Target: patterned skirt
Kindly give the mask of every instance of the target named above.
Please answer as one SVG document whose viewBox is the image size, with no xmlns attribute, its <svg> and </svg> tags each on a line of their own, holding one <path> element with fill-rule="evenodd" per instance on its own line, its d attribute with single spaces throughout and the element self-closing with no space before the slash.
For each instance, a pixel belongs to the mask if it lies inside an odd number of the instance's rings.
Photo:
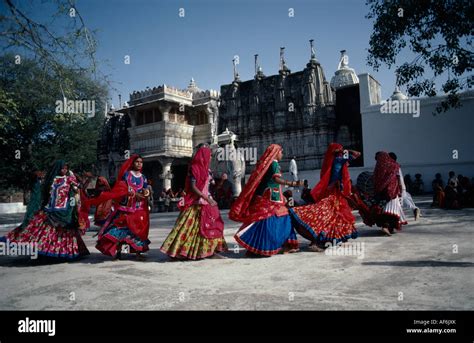
<svg viewBox="0 0 474 343">
<path fill-rule="evenodd" d="M 126 223 L 126 219 L 123 217 L 128 214 L 118 211 L 111 220 L 109 225 L 99 236 L 96 246 L 97 249 L 105 255 L 114 257 L 117 254 L 119 245 L 128 245 L 131 253 L 143 253 L 149 250 L 150 241 L 148 239 L 142 240 L 136 235 L 126 226 L 119 225 L 119 223 Z"/>
<path fill-rule="evenodd" d="M 291 249 L 295 249 L 298 248 L 298 241 L 289 215 L 278 216 L 274 215 L 267 218 L 250 224 L 238 231 L 234 237 L 239 244 L 252 253 L 264 256 L 271 256 L 277 254 L 285 244 Z"/>
<path fill-rule="evenodd" d="M 81 236 L 79 229 L 67 229 L 60 227 L 54 227 L 50 222 L 45 212 L 40 211 L 33 217 L 25 228 L 18 227 L 10 232 L 0 240 L 5 242 L 20 243 L 26 243 L 35 244 L 39 255 L 43 256 L 71 260 L 90 254 Z"/>
<path fill-rule="evenodd" d="M 382 212 L 375 217 L 376 225 L 380 227 L 387 227 L 390 229 L 394 229 L 401 230 L 402 225 L 406 225 L 407 221 L 402 207 L 401 200 L 399 197 L 397 197 L 387 202 L 383 206 Z"/>
<path fill-rule="evenodd" d="M 164 253 L 171 257 L 182 257 L 193 260 L 209 257 L 219 252 L 227 251 L 227 246 L 224 237 L 212 239 L 208 239 L 200 234 L 200 225 L 201 205 L 193 205 L 181 212 L 177 219 L 174 227 L 165 240 L 160 250 Z"/>
<path fill-rule="evenodd" d="M 355 219 L 351 212 L 351 209 L 346 199 L 339 192 L 328 196 L 317 203 L 308 205 L 291 208 L 290 212 L 297 230 L 302 236 L 319 245 L 324 245 L 328 242 L 335 244 L 346 241 L 351 238 L 354 239 L 359 236 L 355 227 Z"/>
</svg>

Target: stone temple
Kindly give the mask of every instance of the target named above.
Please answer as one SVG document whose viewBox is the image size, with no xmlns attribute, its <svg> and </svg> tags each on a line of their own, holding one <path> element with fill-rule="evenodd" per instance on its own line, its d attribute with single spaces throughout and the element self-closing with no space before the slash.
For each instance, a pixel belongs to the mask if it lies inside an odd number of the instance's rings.
<svg viewBox="0 0 474 343">
<path fill-rule="evenodd" d="M 192 79 L 187 89 L 183 90 L 165 85 L 134 92 L 130 95 L 130 100 L 119 111 L 109 111 L 99 143 L 98 160 L 101 173 L 113 180 L 119 167 L 124 160 L 127 152 L 141 154 L 144 159 L 144 174 L 153 181 L 155 191 L 172 187 L 176 189 L 183 187 L 188 163 L 193 152 L 193 147 L 200 143 L 209 142 L 217 135 L 217 101 L 220 94 L 214 90 L 200 90 Z"/>
<path fill-rule="evenodd" d="M 185 90 L 164 85 L 133 92 L 128 102 L 120 110 L 109 110 L 98 147 L 98 158 L 101 174 L 113 180 L 119 167 L 124 160 L 126 152 L 141 154 L 145 161 L 144 172 L 154 183 L 155 191 L 171 187 L 175 190 L 183 187 L 188 163 L 196 145 L 203 142 L 218 144 L 225 143 L 225 131 L 237 135 L 236 147 L 256 148 L 259 156 L 269 144 L 277 143 L 283 146 L 285 154 L 281 167 L 286 168 L 291 158 L 295 156 L 300 170 L 313 170 L 320 167 L 328 144 L 335 140 L 352 149 L 361 150 L 362 146 L 357 77 L 352 69 L 347 67 L 347 57 L 344 53 L 341 58 L 339 78 L 335 87 L 331 87 L 324 74 L 323 68 L 316 58 L 311 40 L 310 60 L 302 71 L 292 72 L 287 66 L 284 55 L 284 48 L 280 48 L 280 67 L 277 75 L 265 76 L 255 55 L 255 76 L 253 80 L 241 81 L 234 62 L 234 79 L 232 83 L 221 86 L 221 92 L 199 89 L 193 79 Z M 253 166 L 249 165 L 246 171 L 251 172 Z M 226 171 L 218 170 L 217 175 Z"/>
<path fill-rule="evenodd" d="M 320 168 L 328 144 L 334 141 L 341 142 L 345 147 L 358 150 L 362 149 L 360 116 L 358 100 L 358 80 L 353 69 L 348 68 L 347 57 L 343 50 L 338 72 L 330 84 L 326 79 L 322 67 L 316 58 L 311 40 L 311 58 L 303 70 L 292 73 L 288 68 L 284 56 L 284 47 L 280 52 L 280 68 L 277 75 L 265 76 L 255 55 L 255 76 L 253 80 L 241 81 L 234 65 L 234 79 L 232 83 L 221 86 L 221 103 L 219 107 L 219 132 L 227 129 L 238 134 L 240 147 L 257 147 L 259 156 L 271 143 L 277 143 L 284 147 L 284 158 L 281 164 L 286 171 L 290 159 L 295 156 L 299 170 L 311 170 Z"/>
<path fill-rule="evenodd" d="M 98 159 L 100 174 L 113 179 L 127 152 L 141 154 L 145 159 L 144 173 L 154 181 L 155 191 L 171 187 L 176 190 L 184 186 L 187 165 L 197 144 L 205 142 L 221 145 L 231 142 L 235 147 L 256 149 L 259 156 L 270 143 L 278 143 L 284 147 L 284 158 L 281 164 L 283 172 L 287 172 L 290 159 L 296 157 L 300 179 L 308 179 L 311 188 L 319 181 L 319 170 L 328 144 L 335 141 L 350 149 L 361 151 L 363 156 L 351 163 L 351 177 L 355 180 L 361 172 L 374 170 L 374 154 L 380 150 L 397 152 L 404 173 L 421 173 L 427 185 L 438 171 L 447 176 L 448 171 L 453 170 L 464 175 L 472 175 L 474 168 L 474 154 L 472 142 L 474 91 L 460 93 L 462 106 L 439 115 L 432 115 L 438 103 L 446 99 L 446 95 L 424 98 L 408 98 L 397 86 L 390 101 L 409 101 L 420 106 L 416 116 L 409 113 L 388 114 L 381 110 L 386 102 L 381 96 L 381 84 L 368 73 L 357 74 L 349 65 L 347 53 L 342 49 L 336 72 L 328 83 L 310 40 L 309 61 L 301 71 L 292 72 L 285 61 L 284 48 L 280 48 L 280 68 L 274 75 L 266 76 L 258 62 L 258 55 L 255 56 L 255 72 L 253 80 L 240 81 L 235 61 L 233 82 L 221 86 L 219 91 L 199 89 L 193 79 L 187 88 L 182 90 L 164 85 L 131 93 L 128 104 L 117 110 L 109 111 L 98 146 Z M 214 164 L 217 178 L 226 171 L 230 180 L 234 170 L 239 170 L 238 161 Z M 246 176 L 253 170 L 254 165 L 247 163 L 245 169 Z"/>
</svg>

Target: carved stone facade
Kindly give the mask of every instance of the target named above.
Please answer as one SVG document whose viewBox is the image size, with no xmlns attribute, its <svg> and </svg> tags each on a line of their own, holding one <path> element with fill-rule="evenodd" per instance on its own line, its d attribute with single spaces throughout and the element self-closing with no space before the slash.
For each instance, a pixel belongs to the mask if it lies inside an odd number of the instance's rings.
<svg viewBox="0 0 474 343">
<path fill-rule="evenodd" d="M 184 185 L 187 164 L 197 143 L 208 142 L 219 145 L 218 133 L 233 131 L 239 138 L 238 147 L 256 149 L 260 156 L 269 144 L 276 143 L 284 147 L 282 167 L 286 172 L 290 160 L 295 157 L 300 171 L 319 169 L 329 142 L 338 141 L 348 149 L 362 150 L 362 138 L 359 88 L 357 76 L 351 78 L 350 82 L 345 78 L 333 89 L 326 79 L 321 65 L 316 58 L 311 40 L 311 57 L 304 70 L 292 73 L 284 58 L 284 48 L 280 48 L 280 68 L 277 75 L 265 76 L 255 54 L 255 76 L 253 80 L 241 82 L 234 59 L 234 79 L 232 83 L 221 86 L 221 93 L 211 90 L 201 91 L 192 79 L 187 89 L 181 90 L 165 85 L 130 94 L 129 104 L 118 111 L 106 122 L 99 157 L 109 177 L 115 175 L 118 166 L 123 160 L 123 150 L 141 154 L 145 161 L 145 174 L 155 182 L 155 190 L 172 187 L 176 190 Z M 355 75 L 354 71 L 347 66 L 347 59 L 343 55 L 338 68 Z M 247 165 L 246 173 L 252 172 L 253 165 Z M 361 158 L 354 165 L 363 163 Z M 116 132 L 113 138 L 112 131 Z"/>
<path fill-rule="evenodd" d="M 266 77 L 257 73 L 253 80 L 242 82 L 237 78 L 230 84 L 221 86 L 221 104 L 219 108 L 219 132 L 228 129 L 238 134 L 241 146 L 257 148 L 258 154 L 262 154 L 268 145 L 275 143 L 282 145 L 284 150 L 283 168 L 287 168 L 287 164 L 294 155 L 297 159 L 299 168 L 303 170 L 319 168 L 328 144 L 335 139 L 336 130 L 336 115 L 334 99 L 335 94 L 326 80 L 322 67 L 313 54 L 311 59 L 304 70 L 293 73 L 287 68 L 284 58 L 280 66 L 279 74 Z"/>
<path fill-rule="evenodd" d="M 107 113 L 102 131 L 101 136 L 97 143 L 97 156 L 100 175 L 105 176 L 113 182 L 120 166 L 123 163 L 125 150 L 126 151 L 130 149 L 130 143 L 128 129 L 131 126 L 129 117 L 112 109 Z"/>
<path fill-rule="evenodd" d="M 125 160 L 125 150 L 129 150 L 129 154 L 138 153 L 144 158 L 144 174 L 153 181 L 153 186 L 155 191 L 172 188 L 176 190 L 183 187 L 188 163 L 193 152 L 193 148 L 200 143 L 209 142 L 217 135 L 217 120 L 218 114 L 217 101 L 219 93 L 213 90 L 200 90 L 192 79 L 187 89 L 182 90 L 164 85 L 141 91 L 136 91 L 131 94 L 128 104 L 118 111 L 123 118 L 128 118 L 127 132 L 117 132 L 113 137 L 104 133 L 101 140 L 104 144 L 103 151 L 113 150 L 120 155 L 113 162 L 117 166 Z M 124 143 L 116 147 L 113 142 L 118 139 Z M 99 154 L 99 158 L 105 162 L 105 154 Z M 113 176 L 110 171 L 104 175 Z"/>
</svg>

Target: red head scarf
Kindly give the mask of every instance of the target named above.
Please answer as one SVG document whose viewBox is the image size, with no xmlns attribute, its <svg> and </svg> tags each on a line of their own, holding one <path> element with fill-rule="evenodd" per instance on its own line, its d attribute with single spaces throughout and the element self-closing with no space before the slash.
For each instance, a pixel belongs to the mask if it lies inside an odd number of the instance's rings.
<svg viewBox="0 0 474 343">
<path fill-rule="evenodd" d="M 128 187 L 126 183 L 122 178 L 126 172 L 132 169 L 133 164 L 136 159 L 141 156 L 134 154 L 122 164 L 122 165 L 117 176 L 116 182 L 113 188 L 109 191 L 103 192 L 97 197 L 92 199 L 88 199 L 87 202 L 89 206 L 96 206 L 102 203 L 111 199 L 115 200 L 119 200 L 128 194 Z"/>
<path fill-rule="evenodd" d="M 102 187 L 107 191 L 111 189 L 111 188 L 106 178 L 102 176 L 97 177 L 96 188 L 97 189 L 101 187 Z"/>
<path fill-rule="evenodd" d="M 191 175 L 196 181 L 196 186 L 201 192 L 205 186 L 208 181 L 209 175 L 209 169 L 211 158 L 211 149 L 207 146 L 202 146 L 196 153 L 192 159 L 189 167 L 189 171 L 185 183 L 185 190 L 186 194 L 184 198 L 184 203 L 179 205 L 180 210 L 184 211 L 196 201 L 199 200 L 198 195 L 193 192 L 191 188 Z"/>
<path fill-rule="evenodd" d="M 123 163 L 119 171 L 116 182 L 122 180 L 124 174 L 128 171 L 132 169 L 133 165 L 133 164 L 137 158 L 142 158 L 137 154 L 133 154 L 132 156 Z M 141 172 L 141 168 L 139 171 Z"/>
<path fill-rule="evenodd" d="M 328 190 L 334 159 L 336 157 L 335 152 L 338 150 L 343 150 L 343 145 L 336 143 L 331 143 L 329 146 L 324 158 L 320 174 L 320 180 L 318 184 L 311 190 L 311 194 L 315 202 L 320 201 L 328 195 Z M 350 177 L 347 163 L 345 163 L 342 169 L 342 174 L 343 194 L 346 196 L 350 196 L 351 192 L 350 181 Z"/>
<path fill-rule="evenodd" d="M 267 171 L 278 154 L 282 149 L 281 145 L 271 144 L 260 158 L 256 166 L 244 188 L 239 196 L 235 201 L 232 206 L 229 213 L 229 218 L 235 221 L 241 222 L 245 222 L 247 217 L 250 215 L 249 208 L 254 196 L 255 192 Z"/>
<path fill-rule="evenodd" d="M 113 200 L 119 201 L 124 197 L 128 195 L 128 186 L 126 181 L 122 180 L 123 177 L 126 172 L 132 169 L 133 164 L 136 159 L 141 156 L 134 154 L 129 159 L 124 162 L 119 171 L 115 185 L 111 190 L 102 192 L 97 198 L 88 199 L 87 204 L 96 206 L 112 199 Z M 148 206 L 143 206 L 145 210 L 127 214 L 127 225 L 130 230 L 142 240 L 147 239 L 149 230 L 149 213 Z M 99 237 L 108 224 L 106 222 L 99 233 Z"/>
<path fill-rule="evenodd" d="M 392 159 L 388 153 L 383 151 L 377 153 L 377 160 L 375 168 L 373 177 L 374 183 L 375 193 L 385 193 L 390 199 L 394 199 L 398 195 L 399 191 L 399 183 L 398 174 L 400 166 L 396 161 Z"/>
</svg>

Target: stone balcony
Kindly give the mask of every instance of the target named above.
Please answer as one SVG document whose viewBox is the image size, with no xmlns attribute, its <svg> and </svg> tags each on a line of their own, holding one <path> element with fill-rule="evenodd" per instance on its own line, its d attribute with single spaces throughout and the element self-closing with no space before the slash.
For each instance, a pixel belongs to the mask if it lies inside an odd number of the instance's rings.
<svg viewBox="0 0 474 343">
<path fill-rule="evenodd" d="M 193 133 L 194 127 L 191 125 L 166 121 L 159 122 L 136 126 L 129 128 L 131 147 L 131 151 L 141 154 L 146 159 L 151 159 L 159 157 L 174 157 L 178 158 L 185 157 L 191 157 L 193 150 Z"/>
</svg>

